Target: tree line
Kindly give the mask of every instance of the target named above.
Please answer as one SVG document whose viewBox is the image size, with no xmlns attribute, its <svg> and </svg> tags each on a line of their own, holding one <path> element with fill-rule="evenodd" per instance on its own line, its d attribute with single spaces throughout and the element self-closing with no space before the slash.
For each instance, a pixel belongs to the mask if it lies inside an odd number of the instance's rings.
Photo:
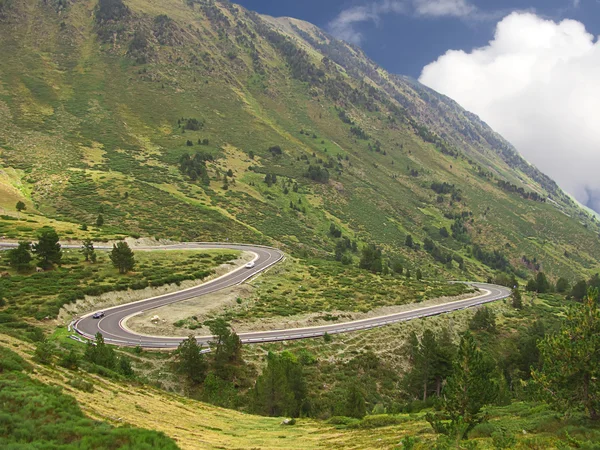
<svg viewBox="0 0 600 450">
<path fill-rule="evenodd" d="M 36 258 L 40 268 L 44 270 L 49 270 L 62 264 L 63 250 L 59 240 L 59 236 L 53 228 L 42 228 L 38 235 L 38 242 L 34 243 L 27 241 L 20 241 L 16 248 L 9 250 L 7 253 L 9 265 L 18 272 L 25 273 L 32 270 L 31 262 Z M 119 241 L 113 245 L 112 251 L 110 252 L 109 257 L 114 267 L 118 269 L 122 275 L 134 269 L 135 263 L 135 259 L 133 251 L 125 241 Z M 93 241 L 89 238 L 83 240 L 80 250 L 86 262 L 97 263 L 97 258 Z"/>
</svg>

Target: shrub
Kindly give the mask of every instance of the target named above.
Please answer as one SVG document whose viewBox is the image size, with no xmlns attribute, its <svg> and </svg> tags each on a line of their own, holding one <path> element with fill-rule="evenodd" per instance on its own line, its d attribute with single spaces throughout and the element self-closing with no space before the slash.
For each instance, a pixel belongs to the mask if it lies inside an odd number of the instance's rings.
<svg viewBox="0 0 600 450">
<path fill-rule="evenodd" d="M 402 424 L 402 423 L 406 422 L 406 419 L 402 417 L 389 415 L 370 415 L 364 417 L 361 421 L 353 426 L 353 428 L 367 429 L 371 429 L 384 427 Z"/>
<path fill-rule="evenodd" d="M 79 390 L 86 392 L 91 393 L 94 391 L 94 387 L 92 383 L 85 380 L 81 378 L 75 378 L 69 381 L 69 385 Z"/>
<path fill-rule="evenodd" d="M 475 438 L 487 438 L 491 437 L 493 433 L 497 432 L 497 429 L 495 425 L 485 422 L 487 423 L 483 423 L 476 425 L 470 433 L 468 437 Z"/>
<path fill-rule="evenodd" d="M 0 373 L 7 372 L 16 371 L 14 372 L 23 371 L 29 371 L 32 369 L 31 365 L 24 360 L 21 356 L 14 352 L 4 347 L 0 346 Z"/>
<path fill-rule="evenodd" d="M 359 423 L 361 421 L 358 419 L 342 416 L 335 416 L 330 418 L 327 422 L 329 424 L 336 426 L 347 427 L 355 425 Z"/>
<path fill-rule="evenodd" d="M 492 441 L 494 448 L 499 450 L 506 449 L 510 449 L 514 448 L 517 443 L 517 440 L 513 434 L 508 432 L 504 430 L 500 430 L 492 433 Z"/>
</svg>

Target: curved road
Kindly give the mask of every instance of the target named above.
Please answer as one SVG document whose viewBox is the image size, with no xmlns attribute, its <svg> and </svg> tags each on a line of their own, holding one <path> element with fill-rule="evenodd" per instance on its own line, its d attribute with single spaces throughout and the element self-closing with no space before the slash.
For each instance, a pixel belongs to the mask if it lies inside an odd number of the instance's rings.
<svg viewBox="0 0 600 450">
<path fill-rule="evenodd" d="M 147 348 L 176 348 L 185 337 L 171 337 L 149 336 L 137 334 L 126 327 L 127 319 L 142 312 L 173 303 L 207 294 L 232 286 L 240 284 L 275 264 L 284 258 L 284 254 L 277 249 L 266 247 L 237 244 L 185 243 L 176 245 L 153 247 L 137 247 L 144 250 L 209 249 L 227 249 L 249 251 L 255 254 L 255 266 L 250 269 L 242 267 L 214 280 L 193 288 L 115 307 L 104 310 L 106 316 L 101 319 L 92 319 L 93 312 L 73 322 L 73 327 L 78 333 L 91 339 L 97 332 L 101 332 L 106 342 L 123 346 L 141 346 Z M 432 316 L 468 308 L 502 299 L 511 296 L 511 290 L 505 287 L 482 283 L 468 283 L 481 291 L 481 295 L 471 298 L 423 308 L 350 322 L 303 328 L 240 333 L 240 339 L 247 344 L 319 337 L 326 333 L 333 334 L 364 330 L 424 317 Z M 212 340 L 212 336 L 200 336 L 196 338 L 200 344 L 206 344 Z M 0 248 L 12 247 L 12 244 L 0 244 Z"/>
</svg>

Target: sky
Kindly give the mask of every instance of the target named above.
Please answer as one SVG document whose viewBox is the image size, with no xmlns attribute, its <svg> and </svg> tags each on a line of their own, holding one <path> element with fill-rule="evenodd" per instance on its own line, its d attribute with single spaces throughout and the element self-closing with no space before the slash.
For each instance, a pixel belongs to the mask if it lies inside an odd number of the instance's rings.
<svg viewBox="0 0 600 450">
<path fill-rule="evenodd" d="M 600 212 L 600 41 L 600 0 L 234 0 L 246 8 L 274 16 L 289 16 L 308 21 L 338 37 L 360 46 L 368 56 L 390 72 L 414 77 L 426 85 L 454 99 L 462 106 L 478 115 L 513 144 L 525 158 L 555 180 L 582 203 Z"/>
</svg>

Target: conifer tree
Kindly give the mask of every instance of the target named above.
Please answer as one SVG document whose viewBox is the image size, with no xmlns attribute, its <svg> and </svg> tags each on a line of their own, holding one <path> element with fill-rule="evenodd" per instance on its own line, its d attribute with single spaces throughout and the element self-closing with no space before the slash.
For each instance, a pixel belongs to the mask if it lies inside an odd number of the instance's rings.
<svg viewBox="0 0 600 450">
<path fill-rule="evenodd" d="M 85 239 L 82 243 L 82 248 L 80 249 L 81 253 L 85 256 L 85 261 L 90 261 L 94 262 L 96 258 L 95 257 L 95 251 L 93 243 L 94 242 L 90 239 Z"/>
<path fill-rule="evenodd" d="M 571 307 L 558 333 L 546 337 L 538 343 L 538 347 L 543 361 L 541 369 L 532 371 L 532 375 L 544 399 L 560 411 L 568 411 L 583 408 L 592 420 L 600 420 L 600 310 L 598 306 L 598 290 L 590 288 L 582 304 Z"/>
<path fill-rule="evenodd" d="M 59 243 L 59 238 L 55 230 L 51 228 L 42 229 L 39 238 L 38 243 L 32 245 L 33 251 L 38 257 L 43 267 L 49 267 L 53 264 L 60 264 L 62 257 L 62 251 L 61 246 Z"/>
<path fill-rule="evenodd" d="M 113 245 L 113 248 L 110 254 L 110 258 L 113 264 L 119 271 L 119 273 L 124 274 L 128 272 L 133 269 L 135 265 L 135 261 L 134 252 L 130 248 L 126 242 L 122 241 Z"/>
<path fill-rule="evenodd" d="M 212 352 L 214 356 L 214 374 L 223 380 L 230 381 L 234 380 L 240 367 L 244 365 L 241 351 L 242 349 L 242 344 L 238 335 L 231 331 L 229 324 L 224 319 L 216 319 L 210 323 L 209 327 L 212 335 L 214 336 L 214 341 L 210 343 Z"/>
<path fill-rule="evenodd" d="M 179 345 L 176 353 L 177 357 L 176 369 L 180 374 L 184 375 L 189 383 L 193 385 L 201 384 L 205 380 L 207 369 L 207 365 L 204 356 L 201 352 L 202 348 L 198 343 L 194 336 L 191 335 Z"/>
<path fill-rule="evenodd" d="M 365 398 L 362 390 L 358 387 L 356 383 L 351 383 L 348 388 L 346 394 L 345 409 L 344 416 L 351 417 L 361 419 L 366 415 L 366 407 Z"/>
<path fill-rule="evenodd" d="M 427 419 L 436 431 L 462 439 L 467 437 L 468 433 L 478 424 L 487 419 L 481 412 L 482 407 L 493 402 L 498 394 L 498 388 L 493 376 L 495 371 L 493 365 L 485 359 L 483 354 L 478 348 L 474 338 L 470 332 L 466 332 L 461 339 L 457 354 L 453 365 L 452 374 L 443 390 L 442 414 L 436 414 L 428 413 Z M 441 421 L 449 419 L 449 423 Z"/>
<path fill-rule="evenodd" d="M 31 246 L 30 242 L 20 241 L 17 248 L 12 249 L 7 252 L 10 266 L 20 272 L 27 271 L 30 267 L 29 265 L 32 259 L 30 252 L 31 250 Z"/>
</svg>

